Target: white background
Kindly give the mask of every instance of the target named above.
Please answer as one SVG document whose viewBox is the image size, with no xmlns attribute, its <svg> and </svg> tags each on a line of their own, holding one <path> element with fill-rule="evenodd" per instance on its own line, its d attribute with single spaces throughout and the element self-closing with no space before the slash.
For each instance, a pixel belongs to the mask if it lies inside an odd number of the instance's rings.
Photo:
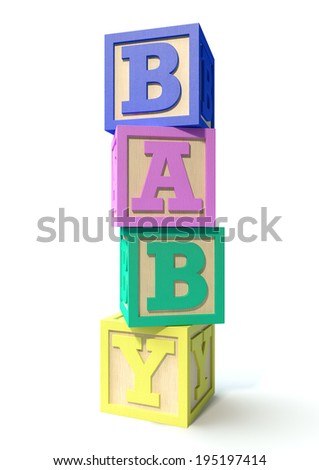
<svg viewBox="0 0 319 470">
<path fill-rule="evenodd" d="M 2 2 L 0 13 L 1 211 L 1 322 L 0 341 L 1 379 L 0 424 L 1 468 L 40 470 L 53 468 L 52 456 L 146 456 L 154 452 L 161 456 L 184 456 L 193 459 L 197 454 L 248 453 L 267 456 L 269 470 L 318 468 L 318 325 L 318 111 L 319 107 L 318 16 L 316 1 L 251 0 L 205 1 L 91 1 L 73 0 Z M 200 22 L 216 60 L 216 99 L 218 215 L 230 217 L 229 227 L 245 214 L 259 218 L 260 208 L 267 205 L 269 216 L 283 215 L 276 227 L 283 241 L 244 243 L 237 240 L 226 245 L 226 324 L 217 326 L 217 396 L 188 430 L 99 413 L 99 320 L 119 311 L 119 245 L 109 240 L 106 223 L 103 243 L 72 242 L 72 231 L 67 232 L 67 242 L 37 243 L 37 220 L 43 216 L 57 217 L 59 207 L 65 207 L 67 215 L 89 218 L 93 235 L 97 216 L 106 216 L 110 205 L 110 136 L 104 130 L 103 81 L 104 77 L 103 34 L 189 23 Z M 246 229 L 260 234 L 260 225 Z"/>
</svg>

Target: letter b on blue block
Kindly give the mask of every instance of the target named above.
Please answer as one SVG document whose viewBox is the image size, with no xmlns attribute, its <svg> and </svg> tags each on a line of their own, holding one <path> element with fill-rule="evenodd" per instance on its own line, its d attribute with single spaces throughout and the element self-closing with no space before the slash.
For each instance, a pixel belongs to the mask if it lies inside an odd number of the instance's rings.
<svg viewBox="0 0 319 470">
<path fill-rule="evenodd" d="M 214 59 L 199 24 L 187 25 L 106 35 L 105 40 L 105 129 L 113 134 L 117 125 L 139 125 L 184 127 L 214 127 Z"/>
<path fill-rule="evenodd" d="M 173 74 L 177 69 L 179 61 L 179 57 L 175 48 L 170 43 L 155 43 L 151 44 L 141 44 L 122 47 L 122 60 L 129 60 L 129 100 L 122 103 L 122 113 L 125 115 L 153 112 L 159 112 L 170 109 L 179 101 L 181 93 L 181 85 L 179 80 Z M 149 98 L 149 85 L 158 84 L 161 88 L 161 92 L 160 96 L 153 98 Z M 155 58 L 159 61 L 158 67 L 149 69 L 149 60 Z"/>
</svg>

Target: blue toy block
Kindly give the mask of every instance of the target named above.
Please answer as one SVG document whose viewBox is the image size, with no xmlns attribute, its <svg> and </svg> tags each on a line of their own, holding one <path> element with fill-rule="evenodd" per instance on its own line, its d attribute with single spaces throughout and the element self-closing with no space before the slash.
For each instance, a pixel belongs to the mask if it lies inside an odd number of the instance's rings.
<svg viewBox="0 0 319 470">
<path fill-rule="evenodd" d="M 203 33 L 199 24 L 186 25 L 131 32 L 112 34 L 105 36 L 105 130 L 113 134 L 117 125 L 138 125 L 183 127 L 214 127 L 214 59 Z"/>
</svg>

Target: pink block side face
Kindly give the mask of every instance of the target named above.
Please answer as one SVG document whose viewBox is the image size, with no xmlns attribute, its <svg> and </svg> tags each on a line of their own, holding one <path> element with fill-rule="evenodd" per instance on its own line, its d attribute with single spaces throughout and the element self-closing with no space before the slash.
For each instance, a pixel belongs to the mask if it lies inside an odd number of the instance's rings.
<svg viewBox="0 0 319 470">
<path fill-rule="evenodd" d="M 214 226 L 215 218 L 215 129 L 198 129 L 140 126 L 117 126 L 112 148 L 112 206 L 114 213 L 113 222 L 115 226 L 129 227 Z"/>
</svg>

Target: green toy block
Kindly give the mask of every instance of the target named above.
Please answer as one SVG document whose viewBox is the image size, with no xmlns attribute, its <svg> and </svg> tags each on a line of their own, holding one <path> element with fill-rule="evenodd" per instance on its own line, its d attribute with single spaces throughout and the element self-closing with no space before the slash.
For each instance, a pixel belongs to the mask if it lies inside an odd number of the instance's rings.
<svg viewBox="0 0 319 470">
<path fill-rule="evenodd" d="M 121 228 L 121 270 L 120 309 L 129 327 L 141 327 L 224 323 L 224 228 L 210 228 L 193 227 L 191 228 L 158 228 L 154 229 L 134 228 Z"/>
</svg>

